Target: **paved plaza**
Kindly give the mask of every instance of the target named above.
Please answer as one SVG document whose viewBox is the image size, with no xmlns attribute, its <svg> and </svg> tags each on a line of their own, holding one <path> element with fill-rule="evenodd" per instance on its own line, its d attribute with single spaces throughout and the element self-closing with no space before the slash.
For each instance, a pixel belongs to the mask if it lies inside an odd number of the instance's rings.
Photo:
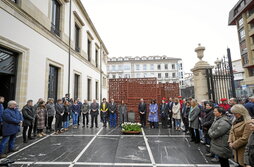
<svg viewBox="0 0 254 167">
<path fill-rule="evenodd" d="M 80 128 L 76 129 L 71 129 L 67 132 L 57 135 L 52 134 L 43 138 L 37 139 L 25 144 L 22 143 L 22 137 L 18 137 L 17 142 L 19 151 L 9 155 L 9 159 L 17 161 L 16 162 L 13 167 L 25 167 L 29 166 L 34 167 L 53 167 L 57 166 L 66 167 L 77 167 L 81 166 L 86 167 L 92 166 L 96 167 L 113 166 L 119 167 L 136 166 L 142 167 L 159 166 L 177 167 L 182 166 L 187 167 L 191 166 L 206 167 L 215 167 L 220 165 L 211 163 L 208 158 L 204 156 L 206 152 L 204 145 L 191 143 L 188 141 L 190 140 L 189 136 L 181 132 L 177 132 L 171 129 L 150 129 L 148 128 L 142 129 L 142 134 L 138 135 L 121 135 L 121 128 L 111 129 L 107 128 L 107 129 L 100 128 L 96 129 L 84 128 Z"/>
</svg>

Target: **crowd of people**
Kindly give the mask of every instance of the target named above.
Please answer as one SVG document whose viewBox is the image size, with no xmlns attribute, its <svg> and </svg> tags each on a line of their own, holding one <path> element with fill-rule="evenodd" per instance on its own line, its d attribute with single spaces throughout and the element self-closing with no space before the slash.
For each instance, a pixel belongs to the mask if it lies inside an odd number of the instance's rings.
<svg viewBox="0 0 254 167">
<path fill-rule="evenodd" d="M 152 99 L 148 105 L 144 100 L 140 98 L 140 102 L 137 107 L 141 125 L 145 128 L 148 121 L 150 128 L 159 128 L 160 121 L 162 128 L 173 128 L 177 131 L 182 131 L 191 136 L 190 142 L 199 143 L 204 143 L 207 147 L 207 152 L 206 156 L 211 157 L 213 162 L 220 162 L 221 166 L 225 167 L 229 167 L 229 159 L 234 155 L 235 162 L 242 166 L 250 167 L 254 165 L 254 121 L 250 119 L 254 117 L 254 97 L 250 97 L 246 103 L 239 103 L 236 98 L 227 99 L 221 99 L 221 103 L 217 104 L 211 101 L 203 100 L 200 104 L 193 98 L 184 99 L 180 96 L 173 98 L 163 98 L 160 103 Z M 36 137 L 42 137 L 54 132 L 56 135 L 68 131 L 69 127 L 78 128 L 82 117 L 83 128 L 98 128 L 98 119 L 99 115 L 104 128 L 108 127 L 115 128 L 128 120 L 128 116 L 127 104 L 122 100 L 120 104 L 116 104 L 113 98 L 108 102 L 104 97 L 100 105 L 95 99 L 90 105 L 86 99 L 82 103 L 79 98 L 72 100 L 67 93 L 63 98 L 56 101 L 50 97 L 46 102 L 40 98 L 34 105 L 33 100 L 28 100 L 26 105 L 19 111 L 16 101 L 9 101 L 6 109 L 3 108 L 4 97 L 0 97 L 0 119 L 2 139 L 0 145 L 0 158 L 6 158 L 6 153 L 5 148 L 8 142 L 8 152 L 15 152 L 16 150 L 14 146 L 17 133 L 19 132 L 21 125 L 23 128 L 23 142 L 26 143 Z M 53 128 L 53 122 L 56 127 Z"/>
</svg>

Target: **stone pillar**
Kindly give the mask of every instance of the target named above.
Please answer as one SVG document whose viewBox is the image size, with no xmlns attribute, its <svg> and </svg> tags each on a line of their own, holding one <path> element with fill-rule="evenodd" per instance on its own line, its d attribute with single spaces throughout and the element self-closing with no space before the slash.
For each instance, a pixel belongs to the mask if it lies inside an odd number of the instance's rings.
<svg viewBox="0 0 254 167">
<path fill-rule="evenodd" d="M 199 45 L 195 50 L 196 54 L 197 52 L 197 57 L 200 59 L 195 65 L 193 69 L 191 69 L 194 75 L 194 84 L 195 100 L 196 98 L 198 102 L 201 102 L 203 100 L 208 100 L 208 89 L 206 73 L 206 69 L 210 69 L 214 67 L 210 65 L 207 62 L 202 60 L 203 56 L 204 58 L 204 53 L 205 47 L 204 47 L 199 44 Z"/>
</svg>

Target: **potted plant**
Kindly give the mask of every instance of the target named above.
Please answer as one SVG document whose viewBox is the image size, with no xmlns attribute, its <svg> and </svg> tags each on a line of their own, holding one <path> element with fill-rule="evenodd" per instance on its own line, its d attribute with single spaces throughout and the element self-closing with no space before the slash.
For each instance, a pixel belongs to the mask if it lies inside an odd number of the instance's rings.
<svg viewBox="0 0 254 167">
<path fill-rule="evenodd" d="M 140 123 L 136 123 L 126 122 L 121 125 L 122 127 L 122 132 L 125 134 L 137 134 L 141 133 L 141 125 Z"/>
</svg>

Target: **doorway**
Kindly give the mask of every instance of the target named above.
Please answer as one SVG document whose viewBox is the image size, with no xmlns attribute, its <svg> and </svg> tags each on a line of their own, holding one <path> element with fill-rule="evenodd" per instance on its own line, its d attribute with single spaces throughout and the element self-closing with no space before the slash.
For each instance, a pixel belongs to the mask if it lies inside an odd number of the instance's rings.
<svg viewBox="0 0 254 167">
<path fill-rule="evenodd" d="M 58 89 L 58 69 L 59 71 L 58 67 L 57 67 L 50 65 L 49 68 L 49 74 L 48 89 L 48 98 L 52 98 L 56 101 L 55 102 L 57 101 Z"/>
</svg>

